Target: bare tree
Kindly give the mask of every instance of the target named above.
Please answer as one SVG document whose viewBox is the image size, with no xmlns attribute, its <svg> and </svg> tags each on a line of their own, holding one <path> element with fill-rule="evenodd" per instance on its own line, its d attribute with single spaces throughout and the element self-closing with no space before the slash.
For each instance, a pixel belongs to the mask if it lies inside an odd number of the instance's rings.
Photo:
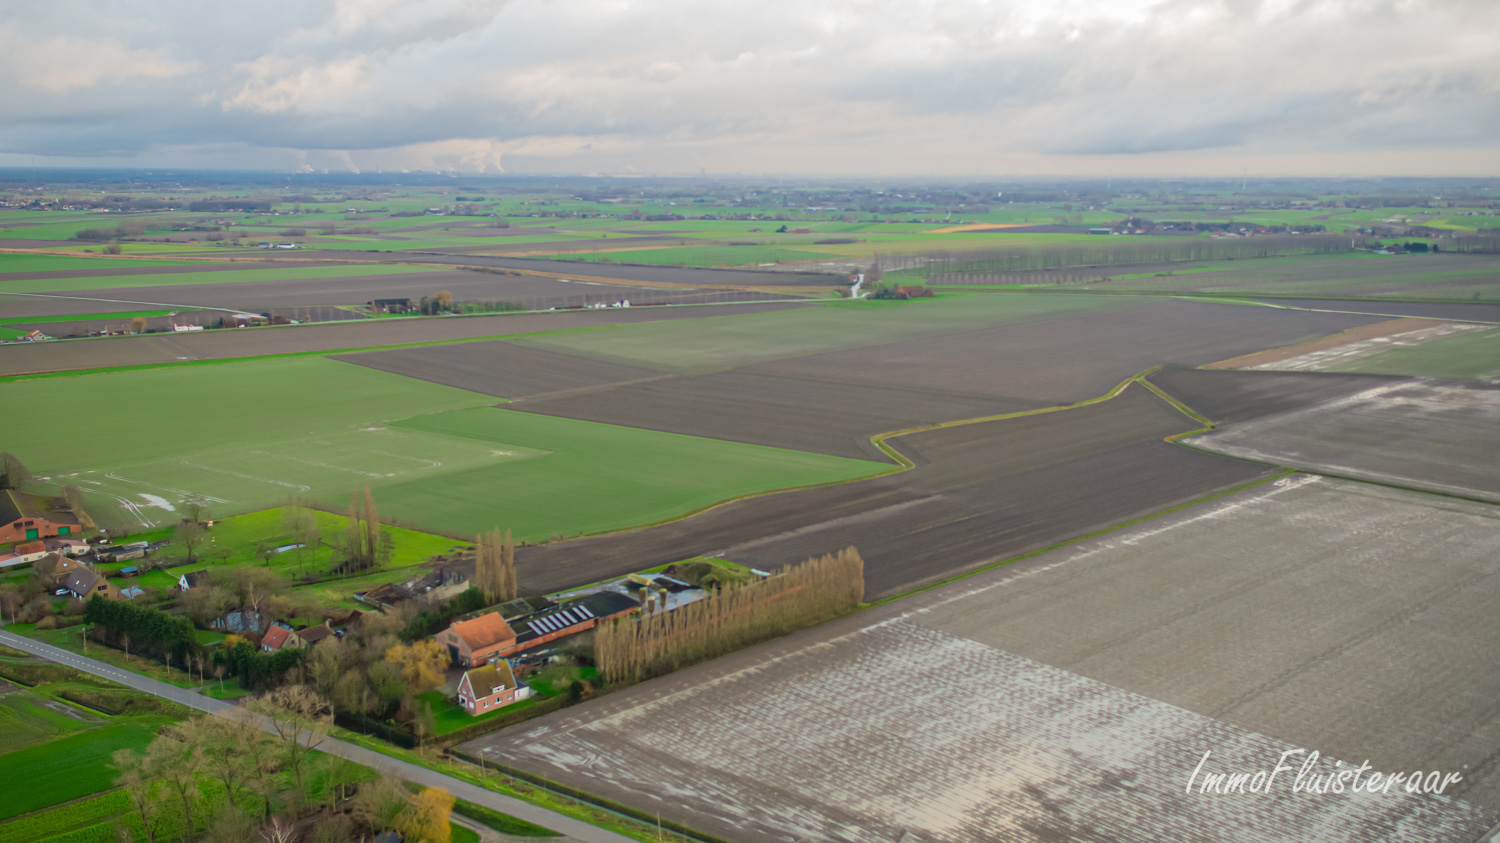
<svg viewBox="0 0 1500 843">
<path fill-rule="evenodd" d="M 133 333 L 139 334 L 144 332 L 147 326 L 147 318 L 137 316 L 130 319 L 130 328 Z"/>
<path fill-rule="evenodd" d="M 185 551 L 190 562 L 196 561 L 196 550 L 207 539 L 206 532 L 202 524 L 195 520 L 185 520 L 174 529 L 174 543 Z"/>
<path fill-rule="evenodd" d="M 148 843 L 155 843 L 155 832 L 160 822 L 163 804 L 158 795 L 159 781 L 143 772 L 140 753 L 130 749 L 120 749 L 112 754 L 112 766 L 120 773 L 116 780 L 126 794 L 132 810 L 140 822 Z"/>
<path fill-rule="evenodd" d="M 7 452 L 0 452 L 0 489 L 7 489 L 20 490 L 31 478 L 31 474 L 14 454 Z"/>
<path fill-rule="evenodd" d="M 307 686 L 293 685 L 275 689 L 254 704 L 251 708 L 265 716 L 282 746 L 282 758 L 293 771 L 298 799 L 304 799 L 306 792 L 303 773 L 307 757 L 327 740 L 327 728 L 332 720 L 329 703 Z"/>
<path fill-rule="evenodd" d="M 165 734 L 157 736 L 148 747 L 141 763 L 144 774 L 162 782 L 181 802 L 187 827 L 185 840 L 195 839 L 193 809 L 199 799 L 198 777 L 204 766 L 203 751 L 199 744 L 200 736 L 195 721 L 189 720 L 180 725 L 181 737 Z"/>
</svg>

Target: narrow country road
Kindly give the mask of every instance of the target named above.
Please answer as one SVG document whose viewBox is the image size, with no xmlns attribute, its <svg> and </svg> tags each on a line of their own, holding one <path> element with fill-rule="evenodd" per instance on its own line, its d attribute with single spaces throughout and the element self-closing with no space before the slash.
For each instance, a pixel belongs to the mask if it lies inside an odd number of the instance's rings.
<svg viewBox="0 0 1500 843">
<path fill-rule="evenodd" d="M 330 737 L 319 745 L 318 750 L 382 772 L 389 772 L 405 780 L 427 787 L 441 787 L 456 797 L 558 832 L 581 843 L 633 843 L 629 838 L 514 798 L 508 797 L 432 770 Z M 235 705 L 207 697 L 185 689 L 111 666 L 58 647 L 0 630 L 0 643 L 46 659 L 204 712 L 235 718 L 240 711 Z"/>
</svg>

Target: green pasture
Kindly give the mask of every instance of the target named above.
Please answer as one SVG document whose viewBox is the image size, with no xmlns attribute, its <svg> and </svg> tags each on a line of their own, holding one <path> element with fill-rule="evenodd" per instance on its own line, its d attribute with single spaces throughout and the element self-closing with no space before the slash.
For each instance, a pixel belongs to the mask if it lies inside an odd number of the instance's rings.
<svg viewBox="0 0 1500 843">
<path fill-rule="evenodd" d="M 563 254 L 542 256 L 553 259 L 609 263 L 625 263 L 670 266 L 712 267 L 717 266 L 740 266 L 756 264 L 829 259 L 830 254 L 821 252 L 772 246 L 731 246 L 727 245 L 701 246 L 696 244 L 691 246 Z"/>
<path fill-rule="evenodd" d="M 231 549 L 231 555 L 213 564 L 267 564 L 257 549 L 264 543 L 289 544 L 292 540 L 286 532 L 284 506 L 248 513 L 219 521 L 208 532 L 211 540 L 210 547 Z M 451 552 L 456 544 L 469 544 L 451 538 L 383 524 L 381 531 L 393 538 L 392 556 L 387 569 L 413 566 L 425 562 L 433 555 Z M 302 553 L 292 550 L 269 556 L 270 567 L 289 570 L 327 562 L 330 550 L 327 544 L 345 531 L 348 524 L 347 516 L 316 510 L 308 510 L 315 516 L 324 545 L 317 548 L 307 548 Z M 173 568 L 172 573 L 189 570 Z"/>
<path fill-rule="evenodd" d="M 172 266 L 201 262 L 127 259 L 102 257 L 75 257 L 71 256 L 12 253 L 0 253 L 0 276 L 9 273 L 51 272 L 85 269 L 109 269 Z M 8 279 L 0 279 L 0 286 L 7 290 L 21 291 L 4 282 Z"/>
<path fill-rule="evenodd" d="M 1419 345 L 1393 349 L 1331 367 L 1328 371 L 1373 373 L 1397 375 L 1460 378 L 1480 378 L 1500 375 L 1500 327 L 1495 329 L 1452 336 Z"/>
<path fill-rule="evenodd" d="M 25 280 L 0 278 L 0 292 L 48 293 L 84 289 L 103 289 L 277 281 L 438 272 L 450 271 L 440 267 L 417 267 L 397 265 L 354 265 L 249 269 L 196 272 L 139 274 L 70 278 L 63 277 Z M 131 261 L 135 265 L 166 265 L 156 262 L 152 263 Z"/>
<path fill-rule="evenodd" d="M 154 738 L 156 729 L 168 722 L 166 717 L 154 718 L 129 718 L 135 722 L 117 723 L 0 755 L 0 776 L 6 783 L 6 798 L 0 802 L 0 818 L 7 818 L 112 788 L 116 772 L 109 766 L 112 753 L 120 749 L 142 750 Z"/>
<path fill-rule="evenodd" d="M 0 397 L 9 402 L 7 449 L 21 455 L 37 476 L 39 492 L 71 483 L 84 489 L 93 516 L 103 524 L 143 529 L 176 521 L 175 507 L 189 497 L 203 498 L 220 518 L 282 504 L 292 495 L 342 509 L 354 488 L 370 485 L 383 515 L 411 522 L 425 530 L 469 535 L 500 525 L 529 540 L 614 529 L 674 517 L 734 496 L 778 488 L 850 479 L 879 469 L 872 463 L 565 419 L 488 409 L 495 398 L 318 357 L 298 357 L 17 381 L 0 384 Z M 52 410 L 82 393 L 108 412 L 107 421 L 97 413 L 57 413 Z M 256 542 L 264 524 L 246 529 L 243 539 Z M 426 557 L 429 547 L 412 545 L 411 558 Z M 428 539 L 449 548 L 450 539 Z"/>
<path fill-rule="evenodd" d="M 757 362 L 856 348 L 1007 323 L 1131 306 L 1129 299 L 1086 296 L 1037 294 L 1022 296 L 953 296 L 907 302 L 840 302 L 790 311 L 620 325 L 606 330 L 536 335 L 516 339 L 517 343 L 677 372 L 711 372 Z"/>
<path fill-rule="evenodd" d="M 9 753 L 32 745 L 49 741 L 91 727 L 95 718 L 83 714 L 65 713 L 40 701 L 31 692 L 12 692 L 0 696 L 0 753 Z M 66 706 L 61 703 L 53 703 L 54 706 Z"/>
<path fill-rule="evenodd" d="M 23 454 L 34 473 L 55 485 L 71 483 L 83 488 L 99 521 L 118 524 L 139 523 L 122 504 L 140 505 L 146 521 L 168 523 L 174 516 L 162 504 L 174 506 L 189 496 L 202 496 L 221 517 L 286 502 L 289 495 L 347 500 L 350 489 L 531 456 L 520 451 L 390 429 L 384 423 L 395 417 L 491 404 L 495 398 L 316 357 L 299 357 L 0 383 L 0 396 L 23 402 L 38 401 L 34 410 L 12 412 L 8 420 L 8 446 Z M 95 413 L 52 413 L 46 408 L 81 392 L 110 410 L 107 424 Z"/>
<path fill-rule="evenodd" d="M 679 517 L 730 498 L 780 488 L 844 481 L 884 470 L 884 466 L 871 462 L 490 408 L 478 408 L 410 418 L 393 424 L 398 427 L 510 447 L 550 451 L 546 457 L 471 469 L 382 487 L 378 499 L 393 512 L 422 513 L 417 522 L 432 530 L 468 532 L 498 526 L 512 530 L 518 540 L 539 541 L 555 536 L 604 532 Z"/>
</svg>

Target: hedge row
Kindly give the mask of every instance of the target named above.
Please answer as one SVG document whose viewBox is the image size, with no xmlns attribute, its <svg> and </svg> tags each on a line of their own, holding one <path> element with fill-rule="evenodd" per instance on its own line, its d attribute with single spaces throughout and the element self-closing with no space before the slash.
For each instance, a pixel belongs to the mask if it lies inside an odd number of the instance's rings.
<svg viewBox="0 0 1500 843">
<path fill-rule="evenodd" d="M 334 725 L 359 733 L 373 735 L 405 749 L 415 749 L 418 745 L 418 740 L 414 735 L 401 729 L 356 713 L 340 711 L 334 713 Z"/>
<path fill-rule="evenodd" d="M 0 662 L 0 677 L 29 687 L 56 682 L 73 681 L 82 681 L 97 684 L 111 684 L 99 679 L 61 665 L 37 663 Z"/>
</svg>

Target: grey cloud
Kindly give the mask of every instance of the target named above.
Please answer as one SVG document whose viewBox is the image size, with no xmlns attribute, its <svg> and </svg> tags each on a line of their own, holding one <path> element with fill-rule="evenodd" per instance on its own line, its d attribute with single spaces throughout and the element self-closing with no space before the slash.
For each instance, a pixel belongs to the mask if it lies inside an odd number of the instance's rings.
<svg viewBox="0 0 1500 843">
<path fill-rule="evenodd" d="M 958 0 L 929 6 L 886 0 L 721 4 L 668 0 L 628 7 L 597 0 L 551 3 L 544 0 L 332 0 L 213 6 L 163 0 L 138 3 L 29 4 L 0 23 L 0 41 L 39 43 L 62 35 L 103 44 L 94 82 L 49 92 L 38 70 L 0 59 L 0 83 L 7 84 L 9 117 L 0 127 L 0 152 L 152 159 L 153 149 L 202 147 L 215 162 L 232 150 L 329 150 L 329 161 L 409 147 L 490 161 L 492 147 L 558 156 L 559 166 L 589 169 L 604 161 L 743 161 L 744 170 L 794 169 L 802 161 L 842 160 L 851 166 L 921 171 L 936 140 L 955 154 L 1053 157 L 1064 168 L 1068 156 L 1137 156 L 1214 149 L 1281 154 L 1479 146 L 1490 143 L 1500 114 L 1500 7 L 1485 2 L 1241 2 L 1178 0 L 1153 4 L 1083 1 L 1055 6 Z"/>
</svg>

